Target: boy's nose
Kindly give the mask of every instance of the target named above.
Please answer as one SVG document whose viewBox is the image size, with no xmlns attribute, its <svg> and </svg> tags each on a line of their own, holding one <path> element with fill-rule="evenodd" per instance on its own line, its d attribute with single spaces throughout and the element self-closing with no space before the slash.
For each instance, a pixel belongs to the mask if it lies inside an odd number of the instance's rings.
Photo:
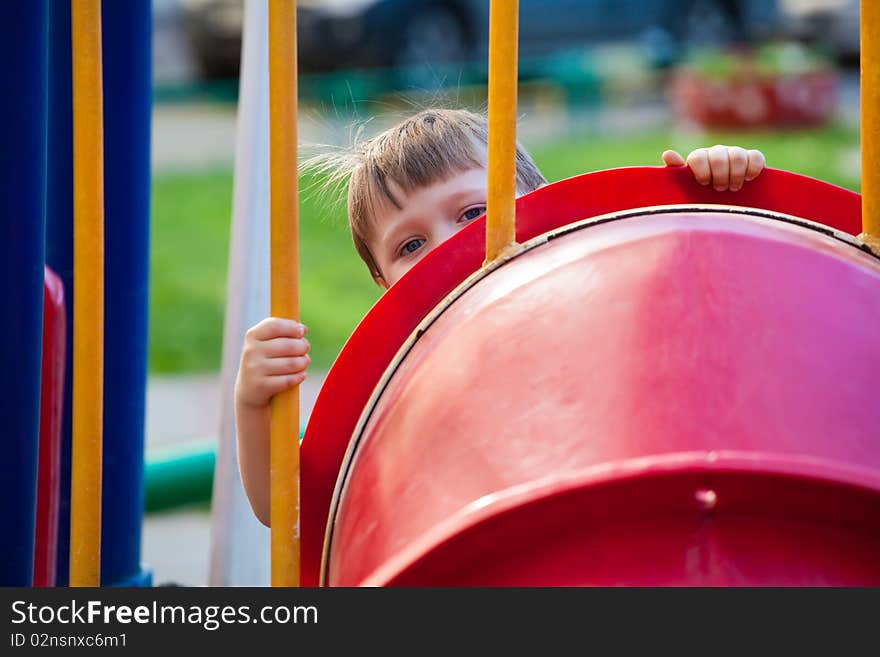
<svg viewBox="0 0 880 657">
<path fill-rule="evenodd" d="M 437 243 L 443 242 L 459 231 L 463 226 L 463 224 L 445 222 L 441 222 L 443 223 L 437 227 L 436 232 Z"/>
</svg>

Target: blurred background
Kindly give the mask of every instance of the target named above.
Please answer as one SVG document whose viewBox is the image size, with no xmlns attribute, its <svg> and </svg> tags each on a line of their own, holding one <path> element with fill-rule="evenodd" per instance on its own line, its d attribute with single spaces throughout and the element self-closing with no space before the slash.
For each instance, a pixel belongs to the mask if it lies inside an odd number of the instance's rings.
<svg viewBox="0 0 880 657">
<path fill-rule="evenodd" d="M 730 143 L 763 150 L 769 166 L 793 170 L 859 191 L 860 174 L 858 123 L 858 0 L 520 0 L 520 137 L 550 181 L 593 170 L 628 165 L 659 164 L 661 151 Z M 154 86 L 150 328 L 147 433 L 148 462 L 171 450 L 216 443 L 219 424 L 219 379 L 231 215 L 236 109 L 244 0 L 154 0 Z M 489 0 L 299 0 L 300 137 L 306 144 L 347 145 L 362 125 L 367 136 L 417 109 L 435 105 L 485 108 Z M 346 338 L 380 294 L 351 245 L 341 191 L 326 189 L 320 176 L 305 173 L 301 203 L 301 305 L 312 346 L 312 366 L 303 390 L 303 415 L 306 419 L 322 380 Z M 208 530 L 207 503 L 169 510 L 148 489 L 143 561 L 154 569 L 155 581 L 199 585 L 207 580 Z"/>
</svg>

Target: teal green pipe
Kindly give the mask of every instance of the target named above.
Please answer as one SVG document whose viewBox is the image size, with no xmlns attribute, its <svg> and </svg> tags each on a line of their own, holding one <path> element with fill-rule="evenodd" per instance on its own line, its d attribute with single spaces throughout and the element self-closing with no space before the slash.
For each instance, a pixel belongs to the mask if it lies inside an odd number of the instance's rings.
<svg viewBox="0 0 880 657">
<path fill-rule="evenodd" d="M 194 504 L 210 502 L 216 458 L 216 440 L 193 442 L 185 447 L 167 450 L 148 456 L 145 468 L 145 512 L 151 513 Z"/>
<path fill-rule="evenodd" d="M 189 505 L 209 503 L 211 499 L 216 458 L 216 439 L 206 439 L 187 443 L 184 447 L 165 449 L 148 455 L 145 468 L 145 512 L 150 513 L 163 511 Z M 300 441 L 304 434 L 300 431 Z"/>
</svg>

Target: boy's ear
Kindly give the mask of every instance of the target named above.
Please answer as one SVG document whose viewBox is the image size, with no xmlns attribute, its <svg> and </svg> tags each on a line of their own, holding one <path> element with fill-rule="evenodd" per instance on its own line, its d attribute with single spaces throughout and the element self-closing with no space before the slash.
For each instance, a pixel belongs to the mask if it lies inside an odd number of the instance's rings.
<svg viewBox="0 0 880 657">
<path fill-rule="evenodd" d="M 386 290 L 390 287 L 389 286 L 382 276 L 378 274 L 374 274 L 374 282 L 382 288 Z"/>
</svg>

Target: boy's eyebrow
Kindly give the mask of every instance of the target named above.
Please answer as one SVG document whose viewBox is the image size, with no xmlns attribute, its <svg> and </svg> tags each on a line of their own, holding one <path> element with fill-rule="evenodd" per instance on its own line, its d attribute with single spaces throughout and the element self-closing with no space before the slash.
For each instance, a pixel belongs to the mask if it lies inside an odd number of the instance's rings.
<svg viewBox="0 0 880 657">
<path fill-rule="evenodd" d="M 485 203 L 487 192 L 481 183 L 473 183 L 473 184 L 449 193 L 441 203 L 450 211 L 456 211 L 465 205 L 477 202 Z M 387 248 L 391 245 L 396 245 L 397 240 L 401 239 L 400 235 L 411 230 L 412 223 L 417 223 L 419 217 L 407 214 L 404 218 L 382 232 L 376 235 L 376 243 L 382 248 Z M 403 212 L 408 203 L 404 201 L 403 205 L 397 208 L 397 212 Z"/>
<path fill-rule="evenodd" d="M 481 196 L 482 202 L 486 202 L 487 192 L 483 187 L 475 184 L 473 187 L 461 190 L 449 195 L 448 200 L 450 205 L 462 205 L 475 203 L 474 197 Z"/>
<path fill-rule="evenodd" d="M 398 241 L 402 239 L 402 235 L 411 231 L 411 226 L 418 221 L 416 217 L 408 216 L 390 227 L 379 237 L 378 242 L 381 248 L 388 249 L 393 249 Z"/>
<path fill-rule="evenodd" d="M 404 202 L 399 202 L 395 199 L 393 202 L 389 199 L 383 199 L 378 207 L 374 204 L 371 210 L 370 215 L 371 231 L 378 246 L 383 246 L 390 237 L 394 237 L 397 231 L 411 223 L 412 218 L 407 216 L 401 221 L 392 226 L 382 226 L 383 223 L 379 217 L 386 213 L 403 212 L 406 202 L 406 192 L 404 192 Z"/>
</svg>

